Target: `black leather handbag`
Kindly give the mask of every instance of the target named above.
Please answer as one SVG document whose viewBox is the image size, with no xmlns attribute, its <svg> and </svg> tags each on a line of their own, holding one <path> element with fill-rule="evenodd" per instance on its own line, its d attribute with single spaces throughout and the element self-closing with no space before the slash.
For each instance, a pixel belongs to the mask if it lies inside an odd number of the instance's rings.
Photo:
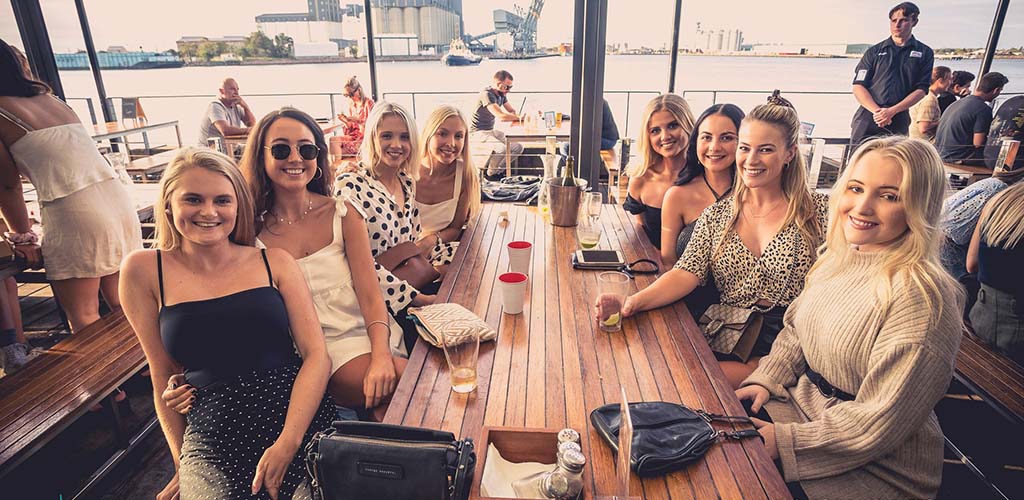
<svg viewBox="0 0 1024 500">
<path fill-rule="evenodd" d="M 713 429 L 711 421 L 752 423 L 748 417 L 726 416 L 708 413 L 700 409 L 694 410 L 679 404 L 664 402 L 639 402 L 629 404 L 633 428 L 633 435 L 630 462 L 632 469 L 641 477 L 656 476 L 680 469 L 688 464 L 701 458 L 714 442 L 722 438 L 739 439 L 749 437 L 761 437 L 757 430 L 749 429 L 731 432 Z M 618 436 L 620 424 L 620 404 L 614 403 L 597 408 L 589 414 L 591 422 L 613 451 L 618 452 Z"/>
<path fill-rule="evenodd" d="M 464 500 L 468 498 L 476 461 L 472 439 L 456 440 L 452 433 L 435 430 L 355 421 L 335 421 L 332 427 L 315 435 L 306 448 L 306 462 L 314 498 L 321 500 L 361 500 L 377 498 L 393 500 Z"/>
</svg>

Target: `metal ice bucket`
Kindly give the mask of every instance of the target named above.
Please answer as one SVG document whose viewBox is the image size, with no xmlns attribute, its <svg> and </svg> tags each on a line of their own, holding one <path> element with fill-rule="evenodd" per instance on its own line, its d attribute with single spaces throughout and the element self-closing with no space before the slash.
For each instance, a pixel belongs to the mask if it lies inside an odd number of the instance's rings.
<svg viewBox="0 0 1024 500">
<path fill-rule="evenodd" d="M 562 178 L 552 178 L 544 181 L 545 187 L 549 190 L 551 219 L 553 226 L 572 227 L 577 225 L 578 215 L 580 207 L 582 192 L 586 189 L 587 181 L 579 178 L 575 178 L 576 186 L 561 186 Z"/>
</svg>

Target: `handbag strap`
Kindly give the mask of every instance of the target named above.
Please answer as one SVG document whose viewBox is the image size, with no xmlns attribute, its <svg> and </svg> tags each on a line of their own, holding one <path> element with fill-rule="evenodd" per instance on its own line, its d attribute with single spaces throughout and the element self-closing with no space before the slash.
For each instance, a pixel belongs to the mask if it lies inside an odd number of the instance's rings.
<svg viewBox="0 0 1024 500">
<path fill-rule="evenodd" d="M 459 453 L 456 471 L 455 470 L 454 479 L 451 483 L 449 494 L 450 500 L 464 500 L 468 498 L 470 484 L 475 464 L 474 446 L 472 438 L 466 438 L 459 442 Z"/>
<path fill-rule="evenodd" d="M 737 431 L 730 432 L 720 431 L 718 435 L 726 438 L 738 440 L 745 438 L 759 437 L 764 443 L 764 437 L 760 434 L 758 430 L 754 429 L 746 429 Z"/>
<path fill-rule="evenodd" d="M 651 259 L 643 258 L 630 263 L 623 265 L 620 270 L 631 278 L 635 278 L 635 275 L 646 274 L 657 274 L 660 269 L 658 263 Z M 649 264 L 653 266 L 653 269 L 634 269 L 639 264 Z"/>
<path fill-rule="evenodd" d="M 753 425 L 752 421 L 749 417 L 743 416 L 733 416 L 716 414 L 707 412 L 701 409 L 696 409 L 695 412 L 697 413 L 709 423 L 713 421 L 736 423 L 745 423 Z"/>
</svg>

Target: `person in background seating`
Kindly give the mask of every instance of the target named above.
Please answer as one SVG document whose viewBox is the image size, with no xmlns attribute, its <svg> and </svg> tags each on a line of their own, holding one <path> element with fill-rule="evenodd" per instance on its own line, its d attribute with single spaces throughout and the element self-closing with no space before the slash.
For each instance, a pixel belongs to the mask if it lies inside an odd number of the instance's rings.
<svg viewBox="0 0 1024 500">
<path fill-rule="evenodd" d="M 936 133 L 935 146 L 944 161 L 955 162 L 967 165 L 981 166 L 985 164 L 984 153 L 992 120 L 992 111 L 990 104 L 1001 92 L 1008 80 L 1005 76 L 997 72 L 991 72 L 982 76 L 973 94 L 962 99 L 951 105 L 943 115 Z"/>
<path fill-rule="evenodd" d="M 868 49 L 857 66 L 852 88 L 853 93 L 860 106 L 853 117 L 851 135 L 851 147 L 855 148 L 866 139 L 875 136 L 908 135 L 911 120 L 908 109 L 926 96 L 930 83 L 934 58 L 932 49 L 913 36 L 912 31 L 919 21 L 920 9 L 912 2 L 903 2 L 889 10 L 890 37 Z"/>
<path fill-rule="evenodd" d="M 435 243 L 427 256 L 435 267 L 443 269 L 451 262 L 459 243 L 464 227 L 472 216 L 479 213 L 481 202 L 479 173 L 473 164 L 470 153 L 468 128 L 465 118 L 457 108 L 445 105 L 437 108 L 429 116 L 424 127 L 419 175 L 416 186 L 416 205 L 420 211 L 421 230 L 419 239 Z"/>
<path fill-rule="evenodd" d="M 942 268 L 935 252 L 941 238 L 937 225 L 947 184 L 943 166 L 933 147 L 920 139 L 893 137 L 868 141 L 853 154 L 852 162 L 833 188 L 827 239 L 801 293 L 785 314 L 785 325 L 768 354 L 736 393 L 739 399 L 751 402 L 751 409 L 770 456 L 781 464 L 781 472 L 797 498 L 822 499 L 935 498 L 939 491 L 943 466 L 944 437 L 933 409 L 948 389 L 962 334 L 962 289 Z"/>
<path fill-rule="evenodd" d="M 255 123 L 255 116 L 248 105 L 239 93 L 239 84 L 232 78 L 225 78 L 218 90 L 218 99 L 210 102 L 200 123 L 199 131 L 199 146 L 208 146 L 208 139 L 218 137 L 222 139 L 226 136 L 239 135 L 245 135 Z"/>
<path fill-rule="evenodd" d="M 363 139 L 367 118 L 374 105 L 374 100 L 366 96 L 362 86 L 354 75 L 344 85 L 344 96 L 350 99 L 348 113 L 339 113 L 336 117 L 345 124 L 342 135 L 344 139 L 342 146 L 342 154 L 350 156 L 358 155 L 360 145 Z"/>
<path fill-rule="evenodd" d="M 119 307 L 118 280 L 120 263 L 129 252 L 142 247 L 141 228 L 132 196 L 113 169 L 99 153 L 91 136 L 72 109 L 52 94 L 49 87 L 25 74 L 23 65 L 7 43 L 0 39 L 0 189 L 0 209 L 10 229 L 7 237 L 14 245 L 15 253 L 26 260 L 28 267 L 36 268 L 45 263 L 47 279 L 66 314 L 73 334 L 99 319 L 99 293 L 113 310 Z M 45 237 L 41 240 L 33 230 L 22 192 L 22 174 L 36 187 Z M 28 348 L 20 342 L 18 349 Z"/>
<path fill-rule="evenodd" d="M 970 311 L 971 324 L 975 335 L 1020 365 L 1024 366 L 1024 290 L 1021 286 L 1024 281 L 1024 222 L 1021 217 L 1024 212 L 1024 184 L 1017 184 L 992 198 L 985 206 L 970 244 L 967 260 L 967 270 L 977 274 L 980 285 L 976 301 Z"/>
<path fill-rule="evenodd" d="M 999 169 L 1003 165 L 996 165 L 1003 141 L 1007 139 L 1024 142 L 1024 95 L 1019 95 L 1002 102 L 996 110 L 988 134 L 987 142 L 984 152 L 985 163 L 988 168 Z M 1011 169 L 1017 170 L 1024 166 L 1024 145 L 1018 149 Z"/>
<path fill-rule="evenodd" d="M 661 307 L 688 296 L 693 290 L 710 282 L 710 276 L 720 293 L 722 305 L 762 311 L 764 322 L 748 362 L 743 362 L 733 354 L 716 353 L 720 366 L 734 388 L 756 368 L 759 358 L 767 354 L 781 329 L 785 309 L 803 289 L 805 276 L 816 258 L 816 249 L 823 240 L 828 208 L 828 196 L 810 192 L 807 186 L 804 160 L 797 147 L 801 123 L 793 107 L 770 103 L 755 107 L 744 119 L 739 132 L 737 154 L 738 179 L 734 186 L 734 193 L 705 209 L 697 221 L 691 239 L 679 261 L 647 288 L 627 298 L 622 308 L 623 317 Z M 598 320 L 604 320 L 601 309 L 599 296 L 594 310 Z"/>
<path fill-rule="evenodd" d="M 919 138 L 933 142 L 941 113 L 937 99 L 937 95 L 947 90 L 951 82 L 951 69 L 944 66 L 935 66 L 932 72 L 932 81 L 927 95 L 910 109 L 911 118 L 910 137 Z"/>
<path fill-rule="evenodd" d="M 624 210 L 633 215 L 637 225 L 656 248 L 661 248 L 662 205 L 666 192 L 673 184 L 685 167 L 688 141 L 694 129 L 694 119 L 688 103 L 680 96 L 673 94 L 664 94 L 653 99 L 646 106 L 642 121 L 644 127 L 640 134 L 638 150 L 639 160 L 628 173 L 629 178 L 626 198 L 622 206 Z"/>
<path fill-rule="evenodd" d="M 500 70 L 494 74 L 492 85 L 480 92 L 475 103 L 475 109 L 471 125 L 471 135 L 474 143 L 486 147 L 490 150 L 490 156 L 485 165 L 485 174 L 489 177 L 499 177 L 505 169 L 505 162 L 506 148 L 511 153 L 513 166 L 523 151 L 523 145 L 517 142 L 507 143 L 504 133 L 494 128 L 495 120 L 510 121 L 517 121 L 521 119 L 514 107 L 508 102 L 508 95 L 513 87 L 513 77 L 508 71 Z"/>
<path fill-rule="evenodd" d="M 971 94 L 971 84 L 976 77 L 972 72 L 958 70 L 952 72 L 952 81 L 950 87 L 947 91 L 940 94 L 937 98 L 941 111 L 943 114 L 948 107 L 959 99 L 967 96 Z"/>
<path fill-rule="evenodd" d="M 977 276 L 967 270 L 967 257 L 972 235 L 975 231 L 980 216 L 985 205 L 993 196 L 1024 179 L 1024 164 L 1013 168 L 997 168 L 991 177 L 974 183 L 956 192 L 944 200 L 940 228 L 944 235 L 944 240 L 941 247 L 940 256 L 943 267 L 966 288 L 967 294 L 964 313 L 966 317 L 974 303 L 978 289 Z"/>
</svg>

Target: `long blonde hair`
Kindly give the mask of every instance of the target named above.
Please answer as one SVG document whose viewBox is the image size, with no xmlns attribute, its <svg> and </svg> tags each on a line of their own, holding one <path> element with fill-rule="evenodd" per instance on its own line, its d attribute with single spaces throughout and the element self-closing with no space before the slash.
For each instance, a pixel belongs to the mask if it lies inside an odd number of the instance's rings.
<svg viewBox="0 0 1024 500">
<path fill-rule="evenodd" d="M 365 131 L 360 150 L 360 163 L 375 177 L 379 177 L 378 165 L 383 155 L 378 137 L 380 124 L 386 116 L 395 116 L 404 121 L 408 131 L 411 147 L 409 157 L 398 170 L 404 172 L 415 180 L 418 179 L 418 167 L 420 163 L 419 152 L 419 141 L 415 121 L 411 118 L 411 114 L 398 104 L 382 102 L 375 105 L 368 116 L 365 126 Z"/>
<path fill-rule="evenodd" d="M 661 155 L 654 151 L 648 130 L 649 124 L 653 114 L 660 111 L 667 111 L 678 121 L 683 130 L 683 137 L 685 142 L 690 137 L 694 128 L 695 120 L 689 105 L 685 99 L 675 94 L 663 94 L 651 100 L 645 108 L 642 121 L 643 127 L 640 134 L 639 149 L 641 160 L 628 175 L 632 177 L 643 176 L 650 167 L 662 159 Z M 688 144 L 682 144 L 680 155 L 685 153 Z"/>
<path fill-rule="evenodd" d="M 786 142 L 785 148 L 793 153 L 793 158 L 783 169 L 781 176 L 782 191 L 786 199 L 787 207 L 785 218 L 781 227 L 787 227 L 790 223 L 794 223 L 813 258 L 813 249 L 819 246 L 824 238 L 825 229 L 819 226 L 817 208 L 806 181 L 807 174 L 804 159 L 798 148 L 800 121 L 795 109 L 789 106 L 774 104 L 764 104 L 755 107 L 744 119 L 741 127 L 752 122 L 758 122 L 773 126 L 780 131 Z M 741 175 L 736 174 L 734 184 L 734 208 L 717 247 L 716 254 L 724 247 L 724 241 L 738 218 L 741 208 L 749 193 Z M 742 165 L 737 164 L 737 168 L 741 169 Z"/>
<path fill-rule="evenodd" d="M 1024 224 L 1021 220 L 1021 216 L 1024 212 L 1024 184 L 1015 184 L 992 198 L 984 207 L 978 222 L 982 239 L 987 246 L 1011 250 L 1024 241 Z"/>
<path fill-rule="evenodd" d="M 199 168 L 221 175 L 228 179 L 234 189 L 237 206 L 237 216 L 228 239 L 234 243 L 246 246 L 255 246 L 254 207 L 249 187 L 240 171 L 231 158 L 219 152 L 204 148 L 189 147 L 181 151 L 168 165 L 161 180 L 160 189 L 154 212 L 156 248 L 167 251 L 179 248 L 182 244 L 182 235 L 174 225 L 170 211 L 170 200 L 179 186 L 182 176 L 189 170 Z"/>
<path fill-rule="evenodd" d="M 466 131 L 463 147 L 459 159 L 462 163 L 463 191 L 469 193 L 469 216 L 477 213 L 481 205 L 480 184 L 479 173 L 473 164 L 470 152 L 470 141 L 469 128 L 464 116 L 458 108 L 450 105 L 442 105 L 435 109 L 428 117 L 424 127 L 420 153 L 421 159 L 429 165 L 430 159 L 430 140 L 447 118 L 457 117 Z"/>
<path fill-rule="evenodd" d="M 936 318 L 941 317 L 943 290 L 956 290 L 961 304 L 963 293 L 959 285 L 942 267 L 938 253 L 943 239 L 939 225 L 944 197 L 948 185 L 942 161 L 932 145 L 922 140 L 899 136 L 868 140 L 852 155 L 850 163 L 833 187 L 830 202 L 830 215 L 826 240 L 819 250 L 819 258 L 808 274 L 808 281 L 840 273 L 848 263 L 854 251 L 846 238 L 838 208 L 856 164 L 868 153 L 873 152 L 898 164 L 903 175 L 899 191 L 899 199 L 903 206 L 908 228 L 904 234 L 882 251 L 881 271 L 874 277 L 876 293 L 883 303 L 888 303 L 895 278 L 905 278 L 923 293 L 929 308 L 940 308 Z"/>
</svg>

